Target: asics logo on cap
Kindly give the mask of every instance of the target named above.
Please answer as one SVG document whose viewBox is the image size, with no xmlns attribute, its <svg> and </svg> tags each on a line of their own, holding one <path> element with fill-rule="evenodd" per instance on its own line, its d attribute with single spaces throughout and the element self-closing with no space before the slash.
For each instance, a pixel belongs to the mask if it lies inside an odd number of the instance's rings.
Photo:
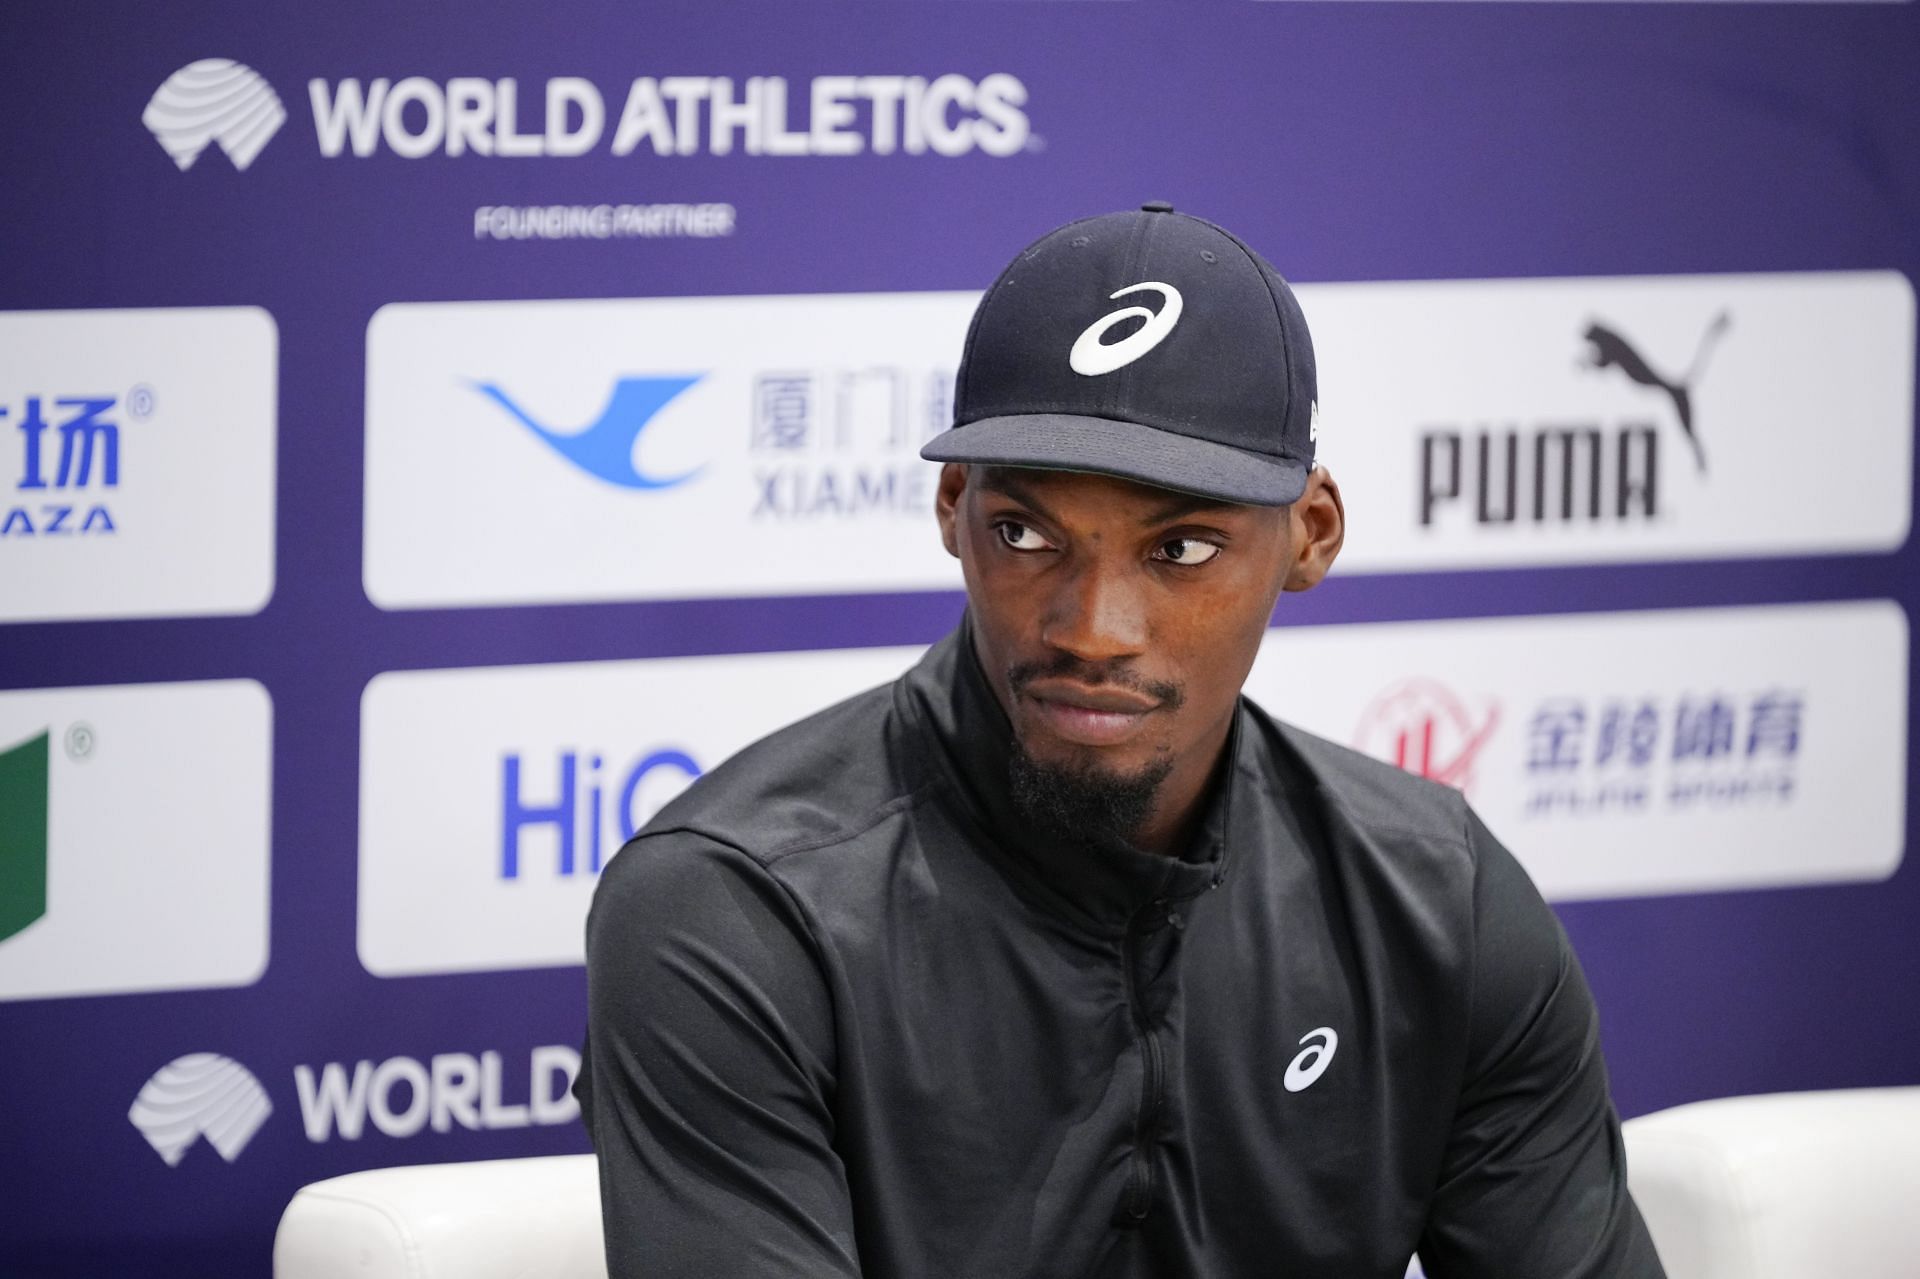
<svg viewBox="0 0 1920 1279">
<path fill-rule="evenodd" d="M 1139 359 L 1165 339 L 1179 320 L 1183 306 L 1181 294 L 1172 285 L 1156 282 L 1144 282 L 1118 290 L 1109 296 L 1114 299 L 1147 290 L 1158 292 L 1164 301 L 1158 313 L 1144 306 L 1134 305 L 1111 312 L 1093 323 L 1079 335 L 1069 354 L 1069 364 L 1074 372 L 1091 377 L 1110 373 Z M 1104 335 L 1118 324 L 1135 317 L 1145 319 L 1145 325 L 1126 337 L 1109 345 L 1102 342 Z"/>
</svg>

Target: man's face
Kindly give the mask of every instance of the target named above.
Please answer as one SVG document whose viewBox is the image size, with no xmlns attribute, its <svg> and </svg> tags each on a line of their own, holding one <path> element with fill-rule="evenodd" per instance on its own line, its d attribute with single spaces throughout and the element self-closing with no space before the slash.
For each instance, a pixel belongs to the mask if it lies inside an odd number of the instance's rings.
<svg viewBox="0 0 1920 1279">
<path fill-rule="evenodd" d="M 1191 800 L 1204 789 L 1279 592 L 1314 584 L 1339 546 L 1338 495 L 1322 471 L 1294 509 L 1217 502 L 1116 478 L 1067 471 L 949 464 L 942 472 L 938 503 L 943 539 L 962 564 L 979 658 L 1025 755 L 1036 765 L 1096 779 L 1154 778 L 1164 799 Z M 1312 517 L 1332 509 L 1332 534 Z"/>
</svg>

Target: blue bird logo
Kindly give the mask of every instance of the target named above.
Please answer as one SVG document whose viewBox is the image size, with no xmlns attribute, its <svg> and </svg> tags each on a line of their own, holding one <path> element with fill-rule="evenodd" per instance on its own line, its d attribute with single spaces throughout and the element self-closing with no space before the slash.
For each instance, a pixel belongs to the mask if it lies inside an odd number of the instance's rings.
<svg viewBox="0 0 1920 1279">
<path fill-rule="evenodd" d="M 554 432 L 532 417 L 494 383 L 471 383 L 476 391 L 490 399 L 575 466 L 608 483 L 635 490 L 661 490 L 675 487 L 696 478 L 705 467 L 666 477 L 646 475 L 634 463 L 634 450 L 639 434 L 664 407 L 704 375 L 672 377 L 621 377 L 596 422 L 575 433 Z"/>
</svg>

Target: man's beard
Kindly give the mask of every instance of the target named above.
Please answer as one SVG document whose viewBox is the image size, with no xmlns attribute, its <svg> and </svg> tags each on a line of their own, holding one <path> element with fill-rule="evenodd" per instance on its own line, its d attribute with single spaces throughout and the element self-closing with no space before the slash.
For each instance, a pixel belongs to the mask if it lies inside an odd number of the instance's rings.
<svg viewBox="0 0 1920 1279">
<path fill-rule="evenodd" d="M 1010 792 L 1016 807 L 1043 838 L 1090 847 L 1118 840 L 1133 844 L 1153 813 L 1158 790 L 1173 769 L 1172 757 L 1163 754 L 1133 773 L 1119 773 L 1088 762 L 1060 763 L 1038 760 L 1026 750 L 1016 733 L 1009 762 Z M 1123 666 L 1089 663 L 1063 651 L 1046 660 L 1017 664 L 1009 669 L 1006 681 L 1015 700 L 1032 681 L 1045 677 L 1070 677 L 1090 687 L 1115 686 L 1155 697 L 1164 711 L 1176 710 L 1184 701 L 1184 691 L 1178 684 L 1141 679 Z"/>
<path fill-rule="evenodd" d="M 1057 842 L 1088 847 L 1120 841 L 1132 844 L 1153 813 L 1158 790 L 1172 770 L 1173 760 L 1165 755 L 1132 773 L 1116 773 L 1088 763 L 1055 763 L 1036 760 L 1015 738 L 1009 762 L 1010 793 L 1015 806 L 1041 837 Z"/>
</svg>

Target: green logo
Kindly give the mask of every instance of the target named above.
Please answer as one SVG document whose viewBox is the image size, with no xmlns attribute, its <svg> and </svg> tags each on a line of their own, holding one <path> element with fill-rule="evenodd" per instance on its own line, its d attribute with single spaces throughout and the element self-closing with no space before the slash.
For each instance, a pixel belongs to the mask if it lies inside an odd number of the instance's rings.
<svg viewBox="0 0 1920 1279">
<path fill-rule="evenodd" d="M 25 929 L 46 913 L 49 750 L 49 736 L 46 732 L 0 754 L 0 943 Z"/>
</svg>

